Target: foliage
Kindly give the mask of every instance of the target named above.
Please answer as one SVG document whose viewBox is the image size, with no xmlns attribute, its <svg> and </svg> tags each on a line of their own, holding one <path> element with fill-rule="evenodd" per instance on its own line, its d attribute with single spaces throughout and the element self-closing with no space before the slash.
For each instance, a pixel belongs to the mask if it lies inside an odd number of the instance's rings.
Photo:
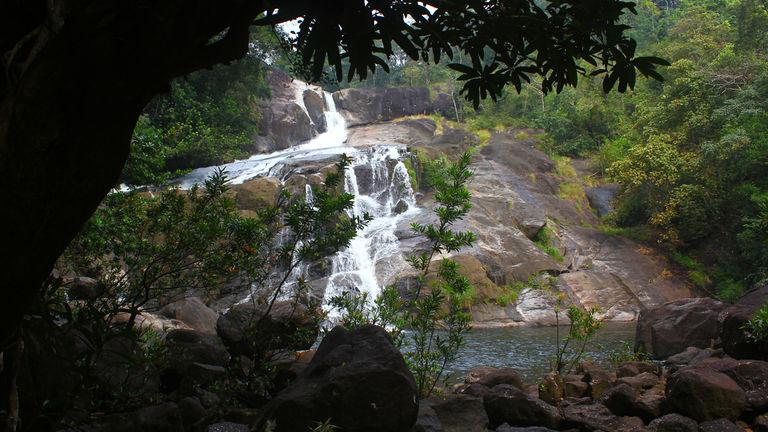
<svg viewBox="0 0 768 432">
<path fill-rule="evenodd" d="M 396 287 L 387 287 L 371 306 L 366 295 L 343 294 L 332 299 L 331 304 L 341 312 L 341 324 L 354 327 L 369 323 L 381 325 L 389 329 L 396 344 L 406 346 L 406 360 L 416 380 L 419 397 L 428 398 L 438 385 L 446 380 L 445 371 L 448 365 L 455 360 L 469 326 L 470 316 L 462 309 L 462 304 L 472 289 L 468 279 L 460 273 L 460 264 L 450 259 L 444 258 L 435 266 L 434 258 L 444 253 L 455 252 L 474 243 L 475 235 L 470 232 L 455 232 L 450 226 L 464 217 L 471 210 L 470 195 L 466 185 L 473 173 L 468 169 L 472 156 L 467 152 L 455 162 L 447 165 L 442 176 L 433 177 L 436 206 L 434 211 L 438 218 L 438 225 L 413 224 L 411 229 L 429 239 L 430 247 L 426 252 L 408 258 L 409 263 L 418 272 L 415 285 L 406 296 L 409 300 L 401 300 Z M 409 330 L 405 341 L 405 329 Z"/>
<path fill-rule="evenodd" d="M 749 338 L 759 343 L 768 343 L 768 302 L 758 309 L 750 320 L 745 323 L 744 329 L 748 334 Z"/>
<path fill-rule="evenodd" d="M 555 235 L 552 229 L 545 225 L 534 237 L 532 240 L 534 245 L 557 261 L 562 263 L 564 257 L 555 242 Z"/>
<path fill-rule="evenodd" d="M 615 369 L 622 364 L 628 362 L 650 362 L 651 358 L 650 354 L 641 349 L 641 350 L 636 351 L 632 341 L 623 340 L 619 349 L 609 350 L 607 353 L 608 360 Z"/>
<path fill-rule="evenodd" d="M 573 304 L 567 308 L 566 314 L 570 322 L 568 332 L 561 340 L 560 329 L 560 316 L 564 302 L 564 297 L 559 293 L 555 295 L 556 303 L 554 311 L 556 318 L 556 352 L 550 366 L 553 372 L 560 374 L 569 374 L 579 363 L 583 356 L 587 346 L 604 323 L 604 322 L 596 317 L 600 312 L 600 308 L 596 306 L 588 309 L 584 309 Z"/>
<path fill-rule="evenodd" d="M 311 63 L 312 76 L 320 78 L 327 58 L 337 81 L 343 80 L 344 66 L 348 64 L 347 81 L 356 76 L 365 79 L 379 68 L 389 72 L 390 67 L 377 53 L 391 60 L 396 55 L 398 47 L 409 59 L 438 62 L 445 57 L 455 62 L 447 66 L 458 74 L 457 80 L 465 82 L 460 92 L 477 107 L 490 96 L 495 102 L 501 95 L 505 86 L 510 85 L 519 91 L 536 76 L 542 77 L 539 83 L 542 92 L 562 91 L 565 86 L 577 86 L 579 75 L 602 76 L 602 91 L 608 91 L 617 86 L 620 93 L 635 87 L 637 73 L 661 80 L 655 66 L 668 64 L 658 57 L 636 55 L 637 43 L 625 34 L 627 27 L 620 20 L 626 12 L 636 13 L 634 3 L 617 1 L 595 3 L 572 0 L 545 3 L 527 0 L 511 4 L 483 1 L 446 3 L 442 2 L 397 1 L 374 9 L 363 3 L 357 4 L 344 14 L 327 14 L 301 10 L 301 6 L 283 8 L 263 21 L 273 23 L 305 15 L 294 43 L 306 62 Z M 362 40 L 327 30 L 340 28 L 370 36 Z M 408 64 L 402 70 L 410 82 L 422 72 Z"/>
<path fill-rule="evenodd" d="M 109 195 L 60 259 L 57 268 L 62 276 L 49 279 L 36 314 L 50 327 L 41 337 L 63 338 L 67 334 L 75 334 L 86 348 L 76 360 L 85 389 L 93 385 L 93 368 L 106 345 L 118 338 L 136 346 L 131 363 L 146 364 L 150 369 L 162 366 L 166 356 L 161 338 L 154 332 L 138 324 L 139 315 L 187 295 L 219 296 L 223 289 L 252 293 L 252 299 L 268 311 L 279 297 L 290 297 L 305 305 L 311 314 L 320 309 L 307 298 L 303 276 L 296 274 L 302 263 L 328 256 L 347 246 L 356 233 L 369 221 L 368 217 L 351 217 L 347 214 L 354 197 L 341 191 L 341 179 L 351 160 L 344 155 L 334 171 L 327 174 L 324 184 L 313 187 L 313 201 L 283 194 L 275 207 L 262 207 L 253 219 L 240 216 L 227 192 L 227 179 L 222 171 L 215 172 L 203 184 L 186 191 L 170 189 L 153 198 L 145 194 L 116 192 Z M 271 350 L 285 343 L 283 339 L 272 341 L 259 339 L 259 351 L 245 362 L 241 357 L 230 366 L 231 381 L 221 383 L 221 390 L 266 392 L 273 372 Z M 113 389 L 97 397 L 101 405 L 92 409 L 125 410 L 143 404 L 135 397 L 152 398 L 154 394 L 138 394 L 128 386 L 125 396 Z M 97 281 L 88 292 L 74 291 L 70 275 L 89 276 Z M 256 320 L 253 325 L 256 332 L 262 320 Z M 306 338 L 302 333 L 287 337 Z M 30 334 L 40 332 L 30 327 Z"/>
</svg>

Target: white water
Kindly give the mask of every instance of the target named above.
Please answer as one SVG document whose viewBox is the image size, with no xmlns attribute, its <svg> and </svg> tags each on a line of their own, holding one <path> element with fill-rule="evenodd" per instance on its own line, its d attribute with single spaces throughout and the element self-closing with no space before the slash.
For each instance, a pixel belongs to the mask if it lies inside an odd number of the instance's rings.
<svg viewBox="0 0 768 432">
<path fill-rule="evenodd" d="M 218 166 L 206 167 L 196 169 L 176 180 L 176 184 L 183 189 L 187 189 L 196 184 L 200 184 L 218 168 L 224 168 L 231 184 L 240 184 L 253 178 L 267 176 L 275 176 L 283 166 L 293 161 L 304 159 L 315 159 L 326 156 L 339 155 L 350 152 L 351 148 L 346 145 L 347 134 L 346 121 L 336 109 L 333 98 L 328 92 L 324 92 L 324 97 L 328 110 L 324 113 L 327 125 L 327 130 L 306 143 L 268 154 L 258 154 L 245 159 Z M 304 108 L 302 92 L 298 92 L 297 101 Z"/>
<path fill-rule="evenodd" d="M 232 184 L 239 184 L 256 177 L 275 176 L 288 164 L 299 164 L 303 160 L 311 161 L 345 153 L 353 158 L 352 166 L 345 173 L 345 191 L 355 196 L 353 208 L 348 215 L 361 217 L 367 213 L 374 219 L 354 238 L 348 248 L 336 254 L 332 259 L 331 271 L 324 297 L 326 302 L 333 296 L 349 291 L 368 294 L 370 300 L 375 298 L 381 290 L 382 285 L 391 281 L 395 270 L 386 264 L 400 253 L 399 244 L 395 231 L 402 219 L 410 217 L 419 212 L 407 170 L 401 159 L 405 150 L 404 146 L 383 144 L 369 148 L 356 148 L 347 145 L 347 130 L 345 120 L 337 110 L 331 93 L 324 92 L 327 130 L 306 143 L 268 154 L 255 155 L 250 158 L 215 167 L 199 168 L 177 180 L 180 188 L 188 188 L 195 184 L 200 183 L 217 168 L 224 168 Z M 290 278 L 295 281 L 307 266 L 301 266 Z M 313 198 L 311 187 L 307 186 L 306 199 L 311 203 Z M 303 107 L 303 92 L 297 92 L 297 103 Z M 401 213 L 397 215 L 395 208 L 400 202 Z M 335 318 L 334 311 L 329 311 L 331 321 Z"/>
</svg>

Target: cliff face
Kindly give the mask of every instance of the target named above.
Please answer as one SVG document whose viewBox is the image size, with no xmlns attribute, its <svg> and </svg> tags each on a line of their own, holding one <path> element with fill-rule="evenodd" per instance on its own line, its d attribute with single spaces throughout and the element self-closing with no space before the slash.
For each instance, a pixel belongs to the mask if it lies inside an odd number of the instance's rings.
<svg viewBox="0 0 768 432">
<path fill-rule="evenodd" d="M 420 87 L 404 87 L 402 88 L 381 88 L 345 89 L 334 93 L 333 97 L 340 112 L 350 127 L 391 120 L 405 116 L 431 113 L 433 109 L 428 89 Z"/>
<path fill-rule="evenodd" d="M 601 223 L 569 161 L 554 161 L 534 147 L 539 132 L 530 130 L 512 130 L 494 134 L 475 154 L 472 169 L 475 174 L 470 185 L 473 207 L 468 217 L 455 228 L 474 231 L 478 236 L 477 246 L 456 256 L 475 287 L 477 295 L 470 309 L 476 325 L 554 324 L 553 298 L 547 291 L 561 291 L 574 303 L 587 307 L 599 306 L 607 319 L 618 321 L 635 320 L 640 310 L 692 295 L 688 286 L 668 270 L 666 261 L 653 250 L 624 237 L 606 234 L 599 229 Z M 430 158 L 440 155 L 455 156 L 477 142 L 478 138 L 462 130 L 445 128 L 438 135 L 435 123 L 428 119 L 409 120 L 352 128 L 348 141 L 352 145 L 370 145 L 377 142 L 401 143 Z M 413 253 L 424 245 L 408 230 L 411 222 L 431 222 L 435 217 L 426 209 L 413 219 L 403 220 L 397 233 L 404 254 Z M 432 208 L 432 196 L 428 192 L 417 195 L 420 207 Z M 391 274 L 408 274 L 408 268 L 404 266 Z"/>
</svg>

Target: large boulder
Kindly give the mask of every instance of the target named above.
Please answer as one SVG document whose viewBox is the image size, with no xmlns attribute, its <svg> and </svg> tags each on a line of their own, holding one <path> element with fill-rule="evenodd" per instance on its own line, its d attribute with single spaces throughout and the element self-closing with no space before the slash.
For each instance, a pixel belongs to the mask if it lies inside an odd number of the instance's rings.
<svg viewBox="0 0 768 432">
<path fill-rule="evenodd" d="M 239 210 L 255 211 L 268 206 L 272 206 L 276 205 L 282 185 L 279 179 L 271 177 L 263 177 L 247 181 L 241 184 L 231 186 L 230 189 L 234 195 L 235 204 Z"/>
<path fill-rule="evenodd" d="M 584 401 L 566 405 L 563 409 L 563 414 L 565 426 L 572 427 L 584 431 L 622 431 L 627 432 L 641 430 L 628 419 L 614 415 L 605 405 Z"/>
<path fill-rule="evenodd" d="M 332 95 L 339 111 L 345 119 L 348 126 L 357 126 L 376 122 L 392 120 L 404 116 L 429 113 L 432 109 L 428 89 L 424 87 L 400 87 L 396 88 L 363 88 L 357 89 L 353 88 L 340 90 Z"/>
<path fill-rule="evenodd" d="M 761 413 L 768 412 L 768 362 L 748 360 L 737 360 L 730 358 L 722 358 L 722 359 L 711 358 L 700 363 L 701 367 L 709 368 L 725 374 L 735 381 L 744 391 L 749 409 L 757 413 Z"/>
<path fill-rule="evenodd" d="M 697 422 L 687 417 L 675 413 L 671 414 L 668 414 L 652 421 L 648 426 L 648 430 L 651 432 L 698 432 L 699 430 Z"/>
<path fill-rule="evenodd" d="M 636 333 L 636 348 L 647 352 L 657 359 L 663 359 L 683 351 L 690 346 L 701 348 L 707 348 L 718 343 L 721 328 L 718 316 L 726 307 L 725 303 L 709 298 L 691 298 L 673 301 L 658 307 L 641 311 L 638 321 Z"/>
<path fill-rule="evenodd" d="M 745 392 L 737 383 L 726 374 L 707 367 L 689 366 L 678 371 L 671 375 L 667 383 L 666 391 L 667 403 L 672 410 L 699 421 L 714 420 L 720 418 L 737 419 L 747 406 Z"/>
<path fill-rule="evenodd" d="M 532 396 L 512 385 L 503 384 L 495 386 L 484 398 L 484 405 L 490 421 L 490 425 L 494 428 L 506 423 L 512 426 L 542 426 L 555 429 L 559 426 L 562 420 L 561 416 L 556 408 L 539 399 Z"/>
<path fill-rule="evenodd" d="M 264 413 L 257 426 L 264 426 L 269 420 L 274 422 L 276 432 L 290 432 L 307 430 L 316 423 L 330 419 L 331 423 L 348 432 L 409 432 L 417 419 L 418 407 L 415 381 L 400 352 L 393 344 L 386 331 L 379 327 L 370 325 L 351 331 L 337 326 L 324 338 L 308 367 L 289 387 L 277 395 L 264 409 Z"/>
<path fill-rule="evenodd" d="M 725 310 L 722 315 L 722 334 L 723 348 L 726 353 L 733 357 L 741 359 L 768 360 L 768 343 L 756 341 L 749 336 L 745 329 L 746 322 L 750 320 L 758 309 L 768 302 L 768 283 L 767 283 L 752 290 L 746 294 L 734 305 Z"/>
<path fill-rule="evenodd" d="M 484 407 L 483 398 L 462 394 L 457 395 L 451 395 L 444 397 L 432 397 L 429 401 L 433 410 L 435 411 L 444 432 L 486 432 L 488 427 L 489 419 Z"/>
<path fill-rule="evenodd" d="M 593 187 L 585 188 L 585 193 L 590 205 L 595 211 L 599 217 L 605 216 L 613 211 L 613 200 L 620 189 L 620 185 L 612 184 L 604 185 Z"/>
<path fill-rule="evenodd" d="M 168 365 L 162 375 L 163 386 L 166 391 L 172 391 L 182 387 L 189 393 L 196 386 L 200 385 L 204 386 L 212 383 L 226 375 L 226 367 L 230 361 L 230 356 L 222 342 L 217 336 L 192 330 L 177 329 L 168 333 L 165 338 Z"/>
<path fill-rule="evenodd" d="M 167 318 L 179 320 L 191 328 L 197 331 L 208 334 L 216 334 L 216 323 L 219 315 L 212 309 L 205 305 L 199 297 L 192 296 L 181 299 L 167 305 L 161 309 L 160 314 Z"/>
<path fill-rule="evenodd" d="M 290 301 L 277 301 L 269 311 L 268 316 L 264 316 L 268 309 L 267 305 L 260 305 L 249 302 L 236 305 L 220 316 L 217 322 L 217 332 L 233 356 L 242 355 L 248 356 L 267 350 L 278 350 L 282 349 L 305 350 L 311 347 L 315 340 L 319 329 L 319 324 L 314 314 L 304 306 Z"/>
<path fill-rule="evenodd" d="M 500 368 L 484 366 L 472 368 L 465 379 L 465 383 L 468 384 L 478 383 L 487 387 L 492 388 L 500 384 L 508 384 L 520 389 L 524 388 L 522 380 L 518 372 L 512 368 Z"/>
<path fill-rule="evenodd" d="M 294 145 L 312 139 L 317 132 L 308 113 L 303 107 L 302 96 L 308 88 L 306 84 L 298 80 L 294 80 L 286 73 L 278 69 L 270 69 L 266 75 L 267 83 L 270 87 L 271 97 L 267 100 L 260 101 L 256 108 L 260 114 L 259 125 L 259 133 L 253 137 L 254 152 L 271 152 L 287 148 Z"/>
</svg>

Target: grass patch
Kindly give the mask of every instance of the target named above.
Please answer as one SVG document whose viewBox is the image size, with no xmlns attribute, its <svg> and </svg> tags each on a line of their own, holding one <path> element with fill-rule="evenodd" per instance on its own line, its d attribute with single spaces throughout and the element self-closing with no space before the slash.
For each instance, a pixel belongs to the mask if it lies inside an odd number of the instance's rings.
<svg viewBox="0 0 768 432">
<path fill-rule="evenodd" d="M 597 227 L 600 232 L 606 235 L 615 236 L 620 236 L 641 242 L 650 242 L 655 238 L 654 231 L 650 228 L 645 226 L 625 227 L 620 227 L 608 224 L 604 224 Z"/>
<path fill-rule="evenodd" d="M 558 262 L 564 262 L 564 257 L 557 246 L 554 243 L 554 239 L 555 235 L 551 228 L 544 226 L 536 235 L 532 240 L 535 245 L 541 250 L 549 255 Z"/>
</svg>

